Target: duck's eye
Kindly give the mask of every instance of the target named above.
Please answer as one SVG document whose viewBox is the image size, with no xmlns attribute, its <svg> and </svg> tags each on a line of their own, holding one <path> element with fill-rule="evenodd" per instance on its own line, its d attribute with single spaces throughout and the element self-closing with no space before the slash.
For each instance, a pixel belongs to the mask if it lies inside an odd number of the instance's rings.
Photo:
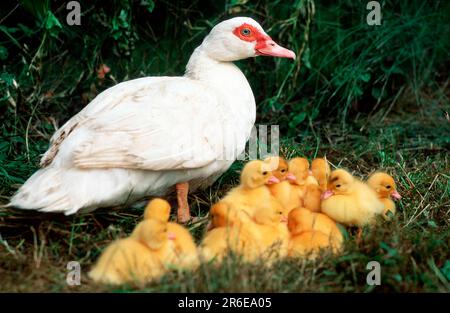
<svg viewBox="0 0 450 313">
<path fill-rule="evenodd" d="M 268 173 L 269 172 L 266 171 L 262 172 L 262 175 L 266 176 Z"/>
<path fill-rule="evenodd" d="M 342 185 L 338 184 L 337 183 L 336 188 L 340 188 L 341 186 Z"/>
<path fill-rule="evenodd" d="M 390 189 L 392 187 L 389 185 L 385 187 L 388 189 Z"/>
<path fill-rule="evenodd" d="M 244 28 L 241 30 L 241 34 L 244 36 L 250 36 L 251 32 L 252 31 L 248 28 Z"/>
<path fill-rule="evenodd" d="M 282 169 L 281 172 L 284 173 L 286 172 L 286 169 Z"/>
</svg>

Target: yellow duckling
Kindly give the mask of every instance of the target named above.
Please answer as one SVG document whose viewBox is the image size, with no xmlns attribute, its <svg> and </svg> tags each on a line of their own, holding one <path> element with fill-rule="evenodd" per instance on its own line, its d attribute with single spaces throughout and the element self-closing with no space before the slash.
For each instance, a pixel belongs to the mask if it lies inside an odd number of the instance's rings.
<svg viewBox="0 0 450 313">
<path fill-rule="evenodd" d="M 264 158 L 264 162 L 270 164 L 271 168 L 273 168 L 272 173 L 273 177 L 274 176 L 281 182 L 287 179 L 293 179 L 292 175 L 288 170 L 288 162 L 282 157 L 276 156 L 272 156 L 265 159 Z"/>
<path fill-rule="evenodd" d="M 327 188 L 327 184 L 329 176 L 331 172 L 330 166 L 326 158 L 317 158 L 312 161 L 311 166 L 311 173 L 316 179 L 322 191 L 325 191 Z"/>
<path fill-rule="evenodd" d="M 309 259 L 316 259 L 321 251 L 326 249 L 338 254 L 342 249 L 343 237 L 336 225 L 337 224 L 324 214 L 312 212 L 305 209 L 294 209 L 289 213 L 288 222 L 288 228 L 290 233 L 290 237 L 288 251 L 288 256 L 299 257 L 305 257 Z"/>
<path fill-rule="evenodd" d="M 212 207 L 210 212 L 211 222 L 214 228 L 206 234 L 200 246 L 201 256 L 208 261 L 215 258 L 220 262 L 229 250 L 240 255 L 248 262 L 254 261 L 263 255 L 271 258 L 286 255 L 288 234 L 286 222 L 282 217 L 283 211 L 279 208 L 278 210 L 268 207 L 257 208 L 251 217 L 245 210 L 237 211 L 231 210 L 224 202 L 219 202 Z"/>
<path fill-rule="evenodd" d="M 290 184 L 284 182 L 269 187 L 272 193 L 285 209 L 286 215 L 294 208 L 304 207 L 315 212 L 320 211 L 320 198 L 321 192 L 315 178 L 309 174 L 309 161 L 305 158 L 298 157 L 289 161 L 289 171 L 290 175 L 286 177 Z"/>
<path fill-rule="evenodd" d="M 232 210 L 225 202 L 219 202 L 211 207 L 210 214 L 212 229 L 208 231 L 199 246 L 199 252 L 203 260 L 208 261 L 214 260 L 221 262 L 224 256 L 231 251 L 243 256 L 245 260 L 249 261 L 254 260 L 258 253 L 258 246 L 255 241 L 254 234 L 248 231 L 244 224 L 251 222 L 250 218 L 245 211 Z"/>
<path fill-rule="evenodd" d="M 247 163 L 242 170 L 241 176 L 240 185 L 232 189 L 232 190 L 220 201 L 228 206 L 230 210 L 245 211 L 251 216 L 258 208 L 265 207 L 273 208 L 275 209 L 280 207 L 280 204 L 271 193 L 268 186 L 272 184 L 276 184 L 280 182 L 272 173 L 273 168 L 271 164 L 260 160 L 254 160 Z"/>
<path fill-rule="evenodd" d="M 98 283 L 117 285 L 128 283 L 136 283 L 141 285 L 153 279 L 157 279 L 165 273 L 165 266 L 161 261 L 162 257 L 170 257 L 170 252 L 167 227 L 165 223 L 155 220 L 147 220 L 139 224 L 132 237 L 124 239 L 117 240 L 110 244 L 103 252 L 91 271 L 88 274 L 91 279 Z"/>
<path fill-rule="evenodd" d="M 272 169 L 272 175 L 279 179 L 280 182 L 278 183 L 267 185 L 271 193 L 275 198 L 283 207 L 285 210 L 284 214 L 287 220 L 287 215 L 289 212 L 290 208 L 289 204 L 295 201 L 290 199 L 292 190 L 291 181 L 295 180 L 295 176 L 290 172 L 288 170 L 288 162 L 284 158 L 280 157 L 272 157 L 267 158 L 263 161 L 271 164 Z"/>
<path fill-rule="evenodd" d="M 340 249 L 343 243 L 344 238 L 342 234 L 337 226 L 336 222 L 326 215 L 322 213 L 312 212 L 309 210 L 302 208 L 298 208 L 293 210 L 289 213 L 288 222 L 288 228 L 292 230 L 296 230 L 298 233 L 308 231 L 319 231 L 323 233 L 329 237 L 330 241 L 335 247 Z"/>
<path fill-rule="evenodd" d="M 189 231 L 183 226 L 173 222 L 169 222 L 171 208 L 169 203 L 165 200 L 159 198 L 155 198 L 149 202 L 144 212 L 144 220 L 155 219 L 167 223 L 168 235 L 171 240 L 174 251 L 173 252 L 176 257 L 175 265 L 178 265 L 184 268 L 191 268 L 197 266 L 199 262 L 195 242 Z"/>
<path fill-rule="evenodd" d="M 286 180 L 282 181 L 277 184 L 270 185 L 269 188 L 272 194 L 279 203 L 283 206 L 284 210 L 284 215 L 287 220 L 287 216 L 292 209 L 303 206 L 303 197 L 305 192 L 303 188 L 302 188 L 297 185 L 297 181 L 304 182 L 305 177 L 303 175 L 303 170 L 305 166 L 304 160 L 309 168 L 309 163 L 306 159 L 302 158 L 297 158 L 292 160 L 288 163 L 289 175 L 286 175 Z"/>
<path fill-rule="evenodd" d="M 284 215 L 284 210 L 280 207 L 274 210 L 273 208 L 262 207 L 255 212 L 252 220 L 242 226 L 246 228 L 246 229 L 253 237 L 259 248 L 258 249 L 263 255 L 271 259 L 275 259 L 287 255 L 289 234 L 287 226 L 287 219 Z"/>
<path fill-rule="evenodd" d="M 372 174 L 367 181 L 367 184 L 377 193 L 379 200 L 383 203 L 384 207 L 383 212 L 383 217 L 387 220 L 389 220 L 389 211 L 392 215 L 396 213 L 396 207 L 394 201 L 391 199 L 397 200 L 401 200 L 401 195 L 398 193 L 396 184 L 393 177 L 383 172 L 377 172 Z"/>
<path fill-rule="evenodd" d="M 383 203 L 379 201 L 378 197 L 374 191 L 366 184 L 354 177 L 348 172 L 342 169 L 338 169 L 331 172 L 328 184 L 328 188 L 322 195 L 321 211 L 334 220 L 345 225 L 361 227 L 365 225 L 372 224 L 378 214 L 382 214 L 383 210 Z"/>
</svg>

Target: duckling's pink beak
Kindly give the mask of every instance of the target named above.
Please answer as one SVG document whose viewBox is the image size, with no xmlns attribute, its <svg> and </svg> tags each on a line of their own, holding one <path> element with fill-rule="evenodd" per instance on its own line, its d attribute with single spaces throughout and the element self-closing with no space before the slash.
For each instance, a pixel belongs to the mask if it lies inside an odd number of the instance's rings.
<svg viewBox="0 0 450 313">
<path fill-rule="evenodd" d="M 296 176 L 293 174 L 289 172 L 288 173 L 286 176 L 286 178 L 288 181 L 295 182 L 296 180 Z"/>
<path fill-rule="evenodd" d="M 401 195 L 398 193 L 399 192 L 395 190 L 395 191 L 391 193 L 391 197 L 396 200 L 400 200 L 401 199 Z"/>
<path fill-rule="evenodd" d="M 172 232 L 168 232 L 168 239 L 171 240 L 175 240 L 176 238 L 176 234 Z"/>
<path fill-rule="evenodd" d="M 267 184 L 271 185 L 272 184 L 276 184 L 280 182 L 279 179 L 274 176 L 272 176 L 268 179 Z"/>
<path fill-rule="evenodd" d="M 296 56 L 294 52 L 279 45 L 269 37 L 268 36 L 263 40 L 259 40 L 256 45 L 255 48 L 256 55 L 267 56 L 271 56 L 278 57 L 295 59 Z"/>
<path fill-rule="evenodd" d="M 329 198 L 334 195 L 333 191 L 329 190 L 324 191 L 321 195 L 321 200 L 325 200 Z"/>
<path fill-rule="evenodd" d="M 285 223 L 288 222 L 288 218 L 286 216 L 282 216 L 281 218 L 281 222 Z"/>
</svg>

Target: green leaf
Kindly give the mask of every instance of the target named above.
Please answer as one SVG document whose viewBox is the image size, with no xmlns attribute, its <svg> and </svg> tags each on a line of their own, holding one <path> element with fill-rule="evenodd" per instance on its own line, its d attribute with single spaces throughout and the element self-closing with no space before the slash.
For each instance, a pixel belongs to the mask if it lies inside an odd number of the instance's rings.
<svg viewBox="0 0 450 313">
<path fill-rule="evenodd" d="M 316 108 L 313 108 L 311 113 L 310 116 L 311 120 L 315 120 L 319 115 L 320 111 L 319 109 L 315 107 Z"/>
<path fill-rule="evenodd" d="M 385 242 L 381 242 L 380 245 L 381 248 L 387 251 L 389 257 L 394 257 L 398 255 L 398 253 L 397 249 L 391 247 L 387 244 Z"/>
<path fill-rule="evenodd" d="M 307 46 L 302 55 L 302 61 L 305 66 L 309 69 L 311 69 L 310 57 L 311 57 L 309 46 L 308 48 Z"/>
<path fill-rule="evenodd" d="M 8 51 L 4 46 L 0 46 L 0 60 L 6 60 L 8 56 Z"/>
<path fill-rule="evenodd" d="M 19 27 L 26 36 L 30 36 L 34 34 L 35 32 L 33 30 L 21 23 L 20 22 L 17 26 Z"/>
<path fill-rule="evenodd" d="M 360 79 L 365 82 L 368 82 L 370 80 L 371 76 L 371 74 L 369 73 L 365 73 L 361 75 L 360 74 Z"/>
<path fill-rule="evenodd" d="M 445 276 L 448 281 L 450 281 L 450 260 L 446 260 L 445 264 L 444 265 L 440 270 L 444 276 Z"/>
<path fill-rule="evenodd" d="M 363 95 L 363 91 L 362 90 L 359 86 L 355 86 L 352 91 L 353 91 L 354 96 L 359 97 Z"/>
<path fill-rule="evenodd" d="M 305 120 L 306 116 L 306 114 L 305 112 L 301 112 L 301 113 L 293 117 L 289 123 L 289 125 L 291 128 L 295 128 L 298 125 Z"/>
<path fill-rule="evenodd" d="M 62 28 L 62 26 L 54 14 L 50 11 L 48 11 L 46 20 L 44 25 L 46 30 L 48 30 L 51 36 L 56 37 L 58 36 L 58 34 Z"/>
<path fill-rule="evenodd" d="M 373 87 L 371 91 L 372 96 L 376 99 L 382 98 L 380 99 L 382 99 L 386 98 L 387 94 L 386 89 L 385 91 L 384 89 L 382 93 L 382 89 L 377 87 Z"/>
<path fill-rule="evenodd" d="M 436 222 L 432 220 L 428 220 L 428 226 L 432 227 L 433 228 L 437 228 L 438 227 L 436 223 L 434 223 Z"/>
<path fill-rule="evenodd" d="M 8 87 L 14 86 L 13 85 L 14 75 L 11 74 L 6 72 L 4 72 L 0 74 L 0 83 L 3 82 L 5 82 Z"/>
<path fill-rule="evenodd" d="M 126 10 L 122 9 L 120 12 L 119 17 L 120 22 L 120 26 L 124 28 L 128 28 L 129 27 L 128 18 L 128 12 Z"/>
<path fill-rule="evenodd" d="M 323 273 L 325 276 L 336 276 L 337 274 L 336 272 L 327 270 L 324 270 Z"/>
<path fill-rule="evenodd" d="M 393 279 L 398 282 L 402 282 L 402 276 L 399 274 L 395 274 L 394 276 L 393 274 Z"/>
<path fill-rule="evenodd" d="M 21 5 L 41 22 L 46 16 L 46 12 L 48 11 L 49 5 L 49 1 L 47 0 L 21 0 Z"/>
<path fill-rule="evenodd" d="M 140 4 L 146 8 L 149 13 L 152 13 L 155 7 L 155 2 L 152 0 L 142 0 Z"/>
<path fill-rule="evenodd" d="M 346 227 L 339 223 L 336 223 L 337 226 L 339 230 L 343 236 L 345 240 L 348 240 L 350 237 L 348 232 L 346 228 Z"/>
<path fill-rule="evenodd" d="M 392 211 L 388 211 L 386 214 L 386 215 L 389 220 L 393 219 L 395 215 L 394 214 Z"/>
</svg>

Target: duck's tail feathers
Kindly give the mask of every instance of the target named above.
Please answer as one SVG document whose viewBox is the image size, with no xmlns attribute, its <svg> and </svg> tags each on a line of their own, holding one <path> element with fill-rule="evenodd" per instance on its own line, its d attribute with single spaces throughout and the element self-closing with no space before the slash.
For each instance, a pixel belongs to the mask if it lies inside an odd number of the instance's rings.
<svg viewBox="0 0 450 313">
<path fill-rule="evenodd" d="M 67 215 L 76 213 L 81 208 L 72 204 L 69 196 L 64 188 L 62 188 L 62 174 L 60 168 L 47 167 L 37 171 L 37 172 L 32 175 L 10 200 L 10 203 L 6 206 L 26 210 L 38 210 L 42 212 L 50 212 L 54 213 L 61 212 Z"/>
</svg>

